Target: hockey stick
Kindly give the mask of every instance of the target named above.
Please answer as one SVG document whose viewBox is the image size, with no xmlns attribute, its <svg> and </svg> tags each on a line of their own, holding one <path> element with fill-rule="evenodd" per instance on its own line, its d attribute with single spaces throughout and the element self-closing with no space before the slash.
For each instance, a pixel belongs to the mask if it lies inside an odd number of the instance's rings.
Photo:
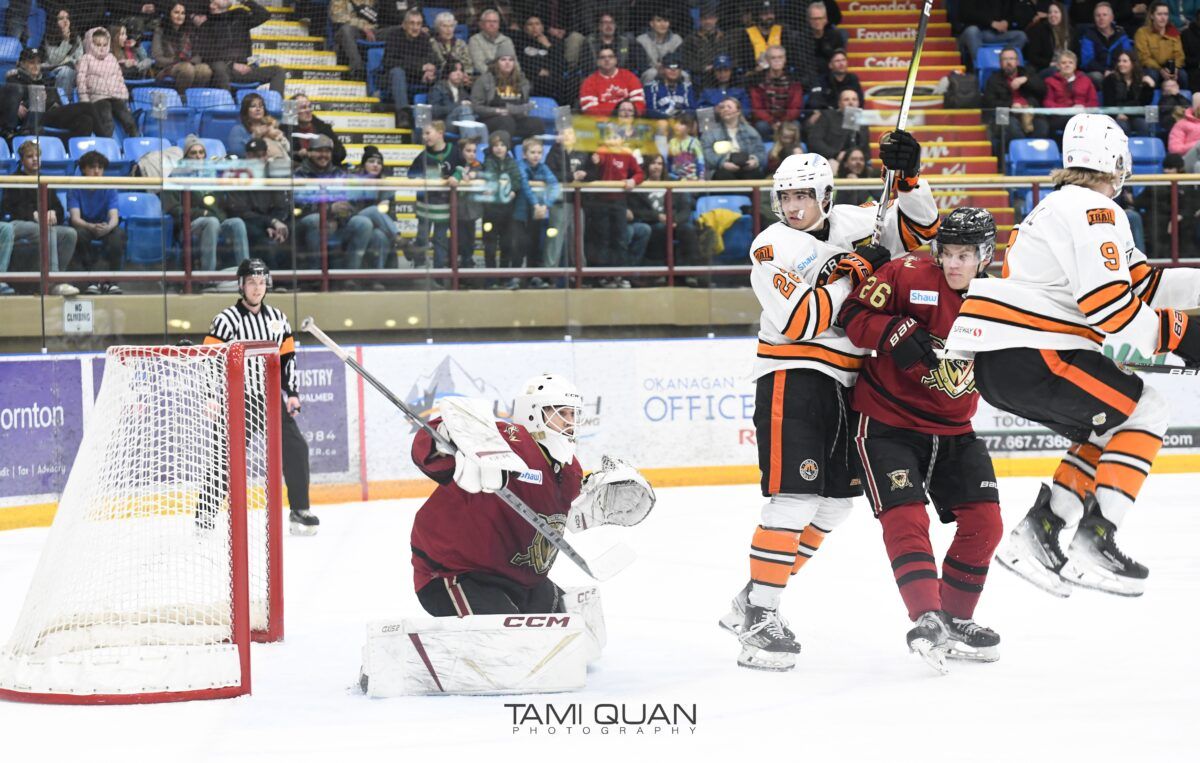
<svg viewBox="0 0 1200 763">
<path fill-rule="evenodd" d="M 634 561 L 635 555 L 631 548 L 619 543 L 601 554 L 589 563 L 573 548 L 569 542 L 548 523 L 545 517 L 535 511 L 518 496 L 506 487 L 496 492 L 499 497 L 553 545 L 595 580 L 602 581 L 612 577 Z M 395 406 L 414 424 L 423 429 L 445 450 L 452 452 L 456 449 L 449 440 L 427 424 L 416 411 L 400 399 L 319 328 L 310 316 L 301 322 L 300 329 L 311 334 Z"/>
<path fill-rule="evenodd" d="M 918 73 L 923 44 L 932 10 L 933 0 L 925 0 L 919 21 L 912 55 L 897 120 L 896 130 L 905 130 Z M 886 213 L 890 202 L 895 179 L 895 171 L 888 169 L 885 174 L 884 184 L 877 212 L 871 243 L 878 245 L 882 238 Z"/>
<path fill-rule="evenodd" d="M 1178 376 L 1200 376 L 1200 365 L 1173 365 L 1146 363 L 1129 363 L 1114 361 L 1119 366 L 1132 372 Z M 958 355 L 940 348 L 936 348 L 932 351 L 938 359 L 959 360 L 970 360 L 971 358 Z"/>
</svg>

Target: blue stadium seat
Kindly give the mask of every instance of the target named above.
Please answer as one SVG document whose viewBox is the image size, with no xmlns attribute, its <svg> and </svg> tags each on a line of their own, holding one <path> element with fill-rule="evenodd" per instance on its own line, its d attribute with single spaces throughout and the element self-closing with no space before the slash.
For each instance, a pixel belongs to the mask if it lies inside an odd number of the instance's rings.
<svg viewBox="0 0 1200 763">
<path fill-rule="evenodd" d="M 22 46 L 20 40 L 14 37 L 0 36 L 0 78 L 6 77 L 8 71 L 15 67 L 18 60 Z"/>
<path fill-rule="evenodd" d="M 15 168 L 13 160 L 13 155 L 6 140 L 0 138 L 0 170 L 11 173 Z"/>
<path fill-rule="evenodd" d="M 1047 175 L 1055 169 L 1061 167 L 1062 157 L 1059 149 L 1053 140 L 1043 139 L 1014 139 L 1009 143 L 1007 161 L 1007 174 L 1014 176 Z"/>
<path fill-rule="evenodd" d="M 43 40 L 46 26 L 47 17 L 47 13 L 45 9 L 41 7 L 34 7 L 29 17 L 26 30 L 27 42 L 28 47 L 32 48 L 36 48 L 40 47 Z"/>
<path fill-rule="evenodd" d="M 256 94 L 262 97 L 267 111 L 274 114 L 279 114 L 282 110 L 283 97 L 277 92 L 267 89 L 255 89 L 251 90 L 238 90 L 236 98 L 236 103 L 239 110 L 242 103 L 250 94 Z"/>
<path fill-rule="evenodd" d="M 557 102 L 551 98 L 534 96 L 529 98 L 532 105 L 530 116 L 541 118 L 546 125 L 549 132 L 555 133 L 557 127 L 555 117 L 555 110 L 558 106 Z"/>
<path fill-rule="evenodd" d="M 751 197 L 742 195 L 731 195 L 716 194 L 698 198 L 694 215 L 695 217 L 717 208 L 723 208 L 739 212 L 745 207 L 751 207 L 753 203 Z"/>
<path fill-rule="evenodd" d="M 427 93 L 417 93 L 412 96 L 413 105 L 423 105 L 428 103 L 428 97 Z"/>
<path fill-rule="evenodd" d="M 388 77 L 382 77 L 382 82 L 376 82 L 382 72 L 384 49 L 381 45 L 373 45 L 366 48 L 367 90 L 369 95 L 377 92 L 390 93 L 390 82 Z M 359 41 L 361 46 L 363 41 Z"/>
<path fill-rule="evenodd" d="M 469 28 L 466 24 L 457 24 L 454 33 L 455 38 L 460 39 L 466 42 L 469 40 L 470 33 Z"/>
<path fill-rule="evenodd" d="M 228 154 L 224 143 L 222 139 L 202 137 L 200 137 L 201 143 L 205 146 L 207 157 L 213 159 L 224 157 Z"/>
<path fill-rule="evenodd" d="M 118 209 L 120 217 L 125 226 L 127 244 L 125 262 L 143 265 L 160 263 L 164 260 L 173 239 L 173 226 L 171 217 L 163 215 L 159 198 L 153 194 L 141 192 L 119 192 L 118 197 Z"/>
<path fill-rule="evenodd" d="M 130 162 L 123 154 L 119 145 L 115 139 L 103 137 L 74 137 L 69 139 L 69 154 L 73 165 L 77 166 L 79 159 L 88 152 L 95 151 L 105 156 L 110 162 L 105 174 L 117 176 L 128 174 L 130 167 Z"/>
<path fill-rule="evenodd" d="M 161 137 L 169 141 L 176 142 L 194 130 L 194 111 L 188 107 L 184 106 L 178 92 L 171 88 L 155 87 L 140 87 L 131 89 L 131 107 L 137 118 L 142 135 L 149 137 Z M 161 119 L 154 117 L 153 106 L 156 95 L 161 97 L 166 108 L 166 112 Z"/>
<path fill-rule="evenodd" d="M 201 114 L 198 137 L 216 139 L 223 142 L 228 136 L 233 127 L 240 122 L 240 117 L 237 111 L 219 110 L 205 112 Z M 234 154 L 240 155 L 245 147 L 231 147 Z"/>
<path fill-rule="evenodd" d="M 430 7 L 428 6 L 423 8 L 425 24 L 430 30 L 432 34 L 434 27 L 434 22 L 437 15 L 444 12 L 448 12 L 452 13 L 452 9 L 445 7 Z"/>
<path fill-rule="evenodd" d="M 232 94 L 226 89 L 204 87 L 186 88 L 185 94 L 186 104 L 194 111 L 203 111 L 220 108 L 229 108 L 235 105 Z"/>
<path fill-rule="evenodd" d="M 162 150 L 172 145 L 159 137 L 139 137 L 135 138 L 125 138 L 123 142 L 123 154 L 129 162 L 135 163 L 148 153 Z"/>
<path fill-rule="evenodd" d="M 41 170 L 43 174 L 52 175 L 66 175 L 72 163 L 61 140 L 55 137 L 43 136 L 17 136 L 12 139 L 13 154 L 17 154 L 21 145 L 32 140 L 41 146 Z"/>
<path fill-rule="evenodd" d="M 984 45 L 979 48 L 976 55 L 975 65 L 978 76 L 978 81 L 981 89 L 991 73 L 1000 69 L 1000 53 L 1007 45 Z M 1021 50 L 1017 48 L 1018 61 L 1020 65 L 1025 65 Z"/>
<path fill-rule="evenodd" d="M 1130 136 L 1129 141 L 1129 148 L 1133 165 L 1132 169 L 1135 174 L 1151 174 L 1161 172 L 1162 164 L 1166 154 L 1166 149 L 1161 139 L 1154 137 L 1142 137 Z"/>
</svg>

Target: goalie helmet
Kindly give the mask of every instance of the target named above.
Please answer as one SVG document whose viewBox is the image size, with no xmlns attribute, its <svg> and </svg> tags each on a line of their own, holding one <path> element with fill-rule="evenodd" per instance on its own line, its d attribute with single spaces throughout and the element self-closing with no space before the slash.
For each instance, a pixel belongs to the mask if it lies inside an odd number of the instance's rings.
<svg viewBox="0 0 1200 763">
<path fill-rule="evenodd" d="M 267 289 L 270 289 L 272 285 L 272 280 L 269 269 L 264 260 L 253 258 L 242 261 L 238 266 L 237 273 L 239 292 L 243 292 L 245 278 L 249 276 L 260 276 L 265 277 Z"/>
<path fill-rule="evenodd" d="M 1119 192 L 1131 171 L 1132 161 L 1128 146 L 1128 138 L 1109 115 L 1084 113 L 1073 116 L 1066 125 L 1063 140 L 1063 167 L 1086 169 L 1112 175 L 1115 191 Z"/>
<path fill-rule="evenodd" d="M 560 463 L 569 465 L 575 454 L 576 424 L 582 413 L 582 399 L 573 384 L 564 377 L 556 374 L 545 373 L 531 379 L 523 385 L 521 393 L 516 396 L 513 408 L 513 422 L 522 426 L 549 452 L 550 456 Z"/>
<path fill-rule="evenodd" d="M 931 245 L 931 251 L 934 262 L 941 266 L 941 247 L 948 244 L 976 245 L 979 258 L 977 274 L 983 273 L 993 259 L 995 250 L 996 228 L 994 220 L 990 212 L 984 208 L 967 207 L 954 209 L 941 221 L 936 238 Z"/>
<path fill-rule="evenodd" d="M 785 218 L 779 196 L 779 191 L 792 190 L 810 190 L 818 203 L 818 217 L 808 229 L 821 224 L 832 210 L 834 194 L 834 178 L 832 170 L 827 160 L 818 154 L 806 153 L 787 156 L 774 174 L 771 195 L 771 206 L 773 213 L 783 222 Z"/>
</svg>

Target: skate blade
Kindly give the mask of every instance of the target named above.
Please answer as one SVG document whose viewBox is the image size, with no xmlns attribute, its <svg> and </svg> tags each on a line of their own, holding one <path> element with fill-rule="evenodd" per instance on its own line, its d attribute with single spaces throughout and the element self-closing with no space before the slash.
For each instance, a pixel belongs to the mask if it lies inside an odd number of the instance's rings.
<svg viewBox="0 0 1200 763">
<path fill-rule="evenodd" d="M 986 647 L 975 649 L 968 647 L 951 644 L 946 653 L 946 657 L 951 660 L 962 662 L 972 662 L 989 663 L 998 661 L 1000 656 L 998 646 Z"/>
<path fill-rule="evenodd" d="M 786 672 L 795 668 L 797 654 L 788 652 L 769 652 L 753 647 L 744 647 L 738 659 L 738 665 L 745 668 L 771 672 Z"/>
<path fill-rule="evenodd" d="M 317 534 L 318 526 L 309 526 L 291 522 L 289 529 L 291 535 L 298 536 L 313 536 Z"/>
<path fill-rule="evenodd" d="M 1016 538 L 1011 538 L 995 555 L 995 559 L 1004 567 L 1038 588 L 1052 595 L 1062 598 L 1070 597 L 1073 587 L 1057 573 L 1047 568 L 1037 561 L 1024 542 Z"/>
<path fill-rule="evenodd" d="M 918 655 L 923 661 L 940 674 L 947 675 L 950 671 L 946 663 L 946 650 L 944 646 L 935 646 L 929 639 L 916 639 L 909 645 L 910 651 Z"/>
<path fill-rule="evenodd" d="M 1142 596 L 1145 588 L 1145 580 L 1119 577 L 1104 569 L 1090 565 L 1086 566 L 1073 560 L 1068 560 L 1063 569 L 1062 578 L 1072 585 L 1082 588 L 1089 589 L 1124 597 L 1133 598 Z"/>
</svg>

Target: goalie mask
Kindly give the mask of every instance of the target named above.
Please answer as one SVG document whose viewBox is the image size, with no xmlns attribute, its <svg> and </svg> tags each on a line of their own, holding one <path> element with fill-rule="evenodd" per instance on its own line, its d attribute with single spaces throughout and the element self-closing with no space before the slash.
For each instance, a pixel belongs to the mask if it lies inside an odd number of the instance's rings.
<svg viewBox="0 0 1200 763">
<path fill-rule="evenodd" d="M 540 443 L 557 462 L 564 464 L 570 464 L 575 455 L 576 425 L 582 411 L 582 399 L 573 384 L 560 375 L 552 374 L 543 374 L 525 383 L 513 406 L 513 421 L 526 429 L 536 441 Z"/>
<path fill-rule="evenodd" d="M 808 153 L 789 155 L 781 164 L 774 174 L 771 195 L 771 208 L 779 220 L 787 224 L 779 195 L 780 191 L 791 190 L 808 191 L 817 202 L 817 216 L 811 222 L 804 220 L 805 226 L 804 230 L 810 230 L 822 223 L 832 210 L 834 194 L 834 178 L 832 170 L 827 160 L 818 154 Z"/>
<path fill-rule="evenodd" d="M 264 261 L 260 259 L 252 258 L 241 262 L 238 267 L 237 273 L 239 293 L 244 293 L 245 278 L 251 276 L 260 276 L 265 278 L 265 283 L 268 290 L 272 287 L 272 280 L 269 269 Z"/>
<path fill-rule="evenodd" d="M 1132 163 L 1127 136 L 1110 116 L 1102 114 L 1085 114 L 1074 115 L 1067 123 L 1063 137 L 1063 167 L 1085 169 L 1111 175 L 1115 193 L 1119 193 L 1132 170 Z"/>
<path fill-rule="evenodd" d="M 996 226 L 991 213 L 983 208 L 966 207 L 953 209 L 941 222 L 936 238 L 931 244 L 931 252 L 934 262 L 941 268 L 942 247 L 946 245 L 976 245 L 979 260 L 976 274 L 982 274 L 991 263 L 995 250 Z"/>
</svg>

